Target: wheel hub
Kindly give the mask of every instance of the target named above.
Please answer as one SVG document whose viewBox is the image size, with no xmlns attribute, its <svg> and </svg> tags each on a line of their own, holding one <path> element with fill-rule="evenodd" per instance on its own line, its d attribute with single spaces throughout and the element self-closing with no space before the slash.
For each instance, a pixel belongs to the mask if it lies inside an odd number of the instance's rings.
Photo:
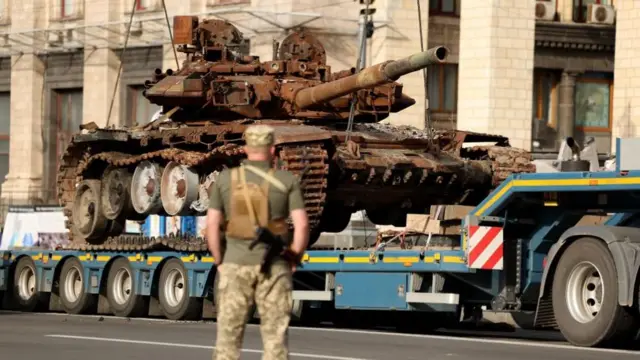
<svg viewBox="0 0 640 360">
<path fill-rule="evenodd" d="M 82 292 L 82 288 L 83 282 L 81 273 L 79 269 L 73 266 L 70 270 L 65 279 L 64 288 L 65 286 L 65 293 L 67 297 L 70 302 L 76 302 L 80 297 Z"/>
<path fill-rule="evenodd" d="M 582 262 L 575 266 L 571 272 L 567 282 L 566 297 L 567 307 L 572 317 L 577 321 L 583 323 L 587 323 L 595 319 L 599 312 L 602 306 L 605 290 L 600 271 L 595 265 L 590 262 Z"/>
<path fill-rule="evenodd" d="M 114 286 L 113 291 L 114 299 L 119 305 L 123 305 L 127 303 L 131 295 L 132 289 L 132 281 L 131 276 L 128 270 L 123 268 L 118 270 L 114 278 Z"/>
<path fill-rule="evenodd" d="M 128 205 L 129 197 L 127 189 L 130 185 L 131 176 L 126 169 L 111 168 L 107 170 L 102 182 L 102 200 L 103 212 L 107 218 L 113 220 L 119 217 Z"/>
<path fill-rule="evenodd" d="M 85 228 L 90 227 L 93 222 L 94 208 L 94 195 L 90 189 L 87 189 L 82 195 L 80 201 L 80 205 L 81 207 L 78 212 L 79 214 L 79 224 L 81 228 Z"/>
<path fill-rule="evenodd" d="M 98 198 L 99 195 L 95 193 L 91 187 L 87 186 L 83 186 L 79 189 L 79 193 L 76 199 L 73 215 L 74 219 L 73 220 L 81 234 L 86 237 L 91 236 L 96 230 L 97 221 L 96 217 Z"/>
<path fill-rule="evenodd" d="M 160 195 L 160 188 L 159 183 L 162 173 L 161 167 L 157 164 L 148 161 L 144 161 L 137 166 L 131 181 L 131 200 L 135 211 L 141 214 L 154 214 L 161 210 L 162 206 Z"/>
<path fill-rule="evenodd" d="M 177 307 L 182 301 L 185 295 L 186 290 L 184 284 L 184 278 L 182 274 L 179 270 L 174 269 L 169 272 L 166 278 L 166 281 L 163 287 L 164 291 L 164 296 L 166 300 L 168 305 L 172 307 Z"/>
<path fill-rule="evenodd" d="M 73 211 L 71 216 L 74 233 L 92 243 L 97 241 L 101 243 L 104 241 L 104 234 L 109 225 L 109 221 L 104 215 L 102 207 L 101 195 L 102 185 L 100 180 L 91 179 L 81 181 L 76 190 L 73 206 Z"/>
<path fill-rule="evenodd" d="M 170 162 L 163 171 L 161 182 L 161 190 L 160 190 L 163 207 L 168 215 L 172 216 L 181 215 L 186 215 L 192 213 L 191 206 L 198 198 L 198 192 L 200 183 L 198 173 L 187 166 L 174 162 Z"/>
<path fill-rule="evenodd" d="M 24 267 L 20 273 L 18 283 L 19 283 L 18 287 L 18 291 L 20 298 L 26 301 L 30 299 L 34 295 L 35 291 L 36 283 L 36 279 L 34 270 L 30 267 Z"/>
</svg>

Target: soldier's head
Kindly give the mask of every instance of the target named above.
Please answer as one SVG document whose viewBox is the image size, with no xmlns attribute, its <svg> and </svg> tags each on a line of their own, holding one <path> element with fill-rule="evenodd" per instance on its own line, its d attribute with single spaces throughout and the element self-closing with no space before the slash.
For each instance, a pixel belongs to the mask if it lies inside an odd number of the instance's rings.
<svg viewBox="0 0 640 360">
<path fill-rule="evenodd" d="M 254 160 L 258 161 L 265 160 L 269 160 L 275 155 L 275 148 L 274 144 L 275 140 L 274 135 L 275 130 L 273 127 L 266 125 L 252 125 L 247 128 L 244 133 L 245 141 L 245 151 L 249 160 Z"/>
</svg>

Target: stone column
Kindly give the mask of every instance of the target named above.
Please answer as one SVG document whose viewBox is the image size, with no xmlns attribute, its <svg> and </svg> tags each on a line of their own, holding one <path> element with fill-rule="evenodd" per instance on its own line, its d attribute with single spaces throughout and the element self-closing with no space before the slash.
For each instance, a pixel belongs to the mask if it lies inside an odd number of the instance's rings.
<svg viewBox="0 0 640 360">
<path fill-rule="evenodd" d="M 119 56 L 111 49 L 117 42 L 124 41 L 124 37 L 120 38 L 115 32 L 126 33 L 126 25 L 110 25 L 114 31 L 102 30 L 93 30 L 91 34 L 96 34 L 105 40 L 92 39 L 90 43 L 96 45 L 97 49 L 85 48 L 83 87 L 83 122 L 95 122 L 98 126 L 115 125 L 120 125 L 119 107 L 120 89 L 116 90 L 110 121 L 107 120 L 120 64 Z M 111 0 L 94 3 L 85 7 L 85 24 L 99 24 L 117 21 L 124 18 L 122 12 L 124 8 L 126 12 L 130 11 L 129 5 L 121 6 L 121 0 Z"/>
<path fill-rule="evenodd" d="M 468 1 L 461 1 L 459 73 L 457 125 L 459 129 L 489 133 L 494 133 L 509 137 L 512 145 L 527 150 L 531 150 L 533 74 L 535 27 L 535 2 L 518 0 L 482 1 Z"/>
<path fill-rule="evenodd" d="M 558 103 L 557 137 L 557 142 L 562 143 L 566 137 L 574 137 L 575 123 L 575 97 L 576 73 L 564 70 L 561 76 L 561 80 L 559 84 Z"/>
<path fill-rule="evenodd" d="M 612 133 L 612 152 L 616 152 L 615 137 L 637 137 L 640 133 L 640 87 L 640 79 L 637 72 L 638 67 L 637 60 L 640 56 L 640 35 L 637 30 L 640 19 L 640 9 L 635 1 L 616 1 L 616 32 L 613 105 Z"/>
<path fill-rule="evenodd" d="M 43 199 L 43 139 L 42 135 L 43 123 L 43 95 L 45 64 L 35 55 L 30 53 L 12 56 L 11 81 L 11 96 L 10 111 L 11 115 L 10 134 L 10 148 L 9 171 L 6 179 L 2 185 L 2 200 L 4 204 L 20 204 Z M 41 0 L 12 1 L 11 12 L 11 32 L 25 31 L 45 27 L 46 17 L 39 14 L 46 6 L 46 2 Z M 42 46 L 42 41 L 29 37 L 20 40 L 28 45 Z M 27 48 L 27 53 L 32 50 Z"/>
</svg>

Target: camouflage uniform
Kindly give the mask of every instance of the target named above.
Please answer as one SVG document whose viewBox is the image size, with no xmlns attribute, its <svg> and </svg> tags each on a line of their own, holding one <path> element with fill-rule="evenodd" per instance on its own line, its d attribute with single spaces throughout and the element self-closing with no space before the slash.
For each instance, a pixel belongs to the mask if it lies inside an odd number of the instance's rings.
<svg viewBox="0 0 640 360">
<path fill-rule="evenodd" d="M 264 346 L 264 360 L 288 359 L 287 329 L 289 325 L 292 303 L 292 277 L 290 265 L 281 258 L 275 259 L 271 268 L 271 274 L 268 278 L 260 272 L 260 265 L 267 249 L 265 245 L 261 243 L 249 251 L 250 240 L 234 238 L 227 233 L 225 239 L 223 260 L 218 272 L 216 295 L 217 313 L 217 333 L 216 348 L 213 355 L 214 360 L 235 360 L 240 358 L 240 349 L 242 345 L 245 325 L 252 314 L 254 302 L 260 315 L 260 328 Z M 270 219 L 287 217 L 292 210 L 304 208 L 304 203 L 298 180 L 291 172 L 276 170 L 272 175 L 286 187 L 286 193 L 271 185 L 268 189 L 268 215 Z M 224 215 L 224 220 L 228 223 L 231 210 L 230 200 L 233 180 L 231 170 L 227 169 L 220 174 L 212 190 L 210 200 L 210 208 L 219 209 Z M 245 133 L 247 146 L 272 146 L 274 139 L 274 131 L 271 127 L 260 125 L 249 127 Z M 272 167 L 269 161 L 252 161 L 246 160 L 242 163 L 252 165 L 266 172 Z M 264 183 L 264 178 L 245 170 L 246 182 L 255 184 Z"/>
</svg>

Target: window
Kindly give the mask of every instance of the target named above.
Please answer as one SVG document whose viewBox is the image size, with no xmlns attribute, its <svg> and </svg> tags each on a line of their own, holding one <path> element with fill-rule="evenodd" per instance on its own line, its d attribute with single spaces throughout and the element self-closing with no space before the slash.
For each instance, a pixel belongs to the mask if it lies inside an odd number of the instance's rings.
<svg viewBox="0 0 640 360">
<path fill-rule="evenodd" d="M 60 0 L 61 2 L 61 16 L 62 18 L 74 16 L 75 6 L 74 2 L 79 0 Z"/>
<path fill-rule="evenodd" d="M 587 132 L 607 132 L 611 131 L 612 88 L 612 82 L 610 79 L 590 77 L 581 77 L 576 81 L 575 100 L 575 124 L 577 129 Z"/>
<path fill-rule="evenodd" d="M 455 112 L 457 105 L 458 66 L 457 64 L 441 64 L 443 65 L 432 66 L 428 68 L 428 79 L 427 77 L 428 86 L 429 106 L 431 111 L 438 113 L 451 112 Z"/>
<path fill-rule="evenodd" d="M 150 4 L 148 3 L 152 0 L 136 0 L 136 11 L 148 10 Z"/>
<path fill-rule="evenodd" d="M 558 142 L 556 140 L 557 136 L 556 132 L 557 116 L 557 88 L 559 80 L 556 73 L 548 71 L 535 71 L 533 87 L 532 126 L 532 149 L 535 151 L 557 151 Z"/>
<path fill-rule="evenodd" d="M 6 176 L 9 170 L 9 157 L 10 123 L 10 92 L 0 93 L 0 183 L 4 182 Z"/>
<path fill-rule="evenodd" d="M 51 137 L 48 166 L 47 170 L 49 175 L 51 192 L 50 196 L 55 196 L 56 177 L 60 159 L 73 135 L 80 132 L 79 126 L 82 124 L 83 100 L 83 92 L 81 88 L 78 89 L 67 89 L 54 91 L 52 99 L 52 109 L 53 133 L 49 133 Z"/>
<path fill-rule="evenodd" d="M 587 10 L 589 4 L 601 4 L 605 5 L 609 4 L 609 0 L 573 0 L 573 18 L 574 22 L 582 22 L 580 23 L 586 22 L 587 18 Z"/>
<path fill-rule="evenodd" d="M 429 0 L 429 11 L 431 15 L 445 15 L 460 16 L 460 0 Z"/>
<path fill-rule="evenodd" d="M 144 86 L 130 86 L 128 89 L 128 112 L 125 121 L 125 125 L 130 126 L 134 125 L 136 123 L 141 124 L 145 124 L 149 122 L 157 111 L 161 110 L 160 106 L 153 104 L 146 98 L 143 95 Z"/>
</svg>

